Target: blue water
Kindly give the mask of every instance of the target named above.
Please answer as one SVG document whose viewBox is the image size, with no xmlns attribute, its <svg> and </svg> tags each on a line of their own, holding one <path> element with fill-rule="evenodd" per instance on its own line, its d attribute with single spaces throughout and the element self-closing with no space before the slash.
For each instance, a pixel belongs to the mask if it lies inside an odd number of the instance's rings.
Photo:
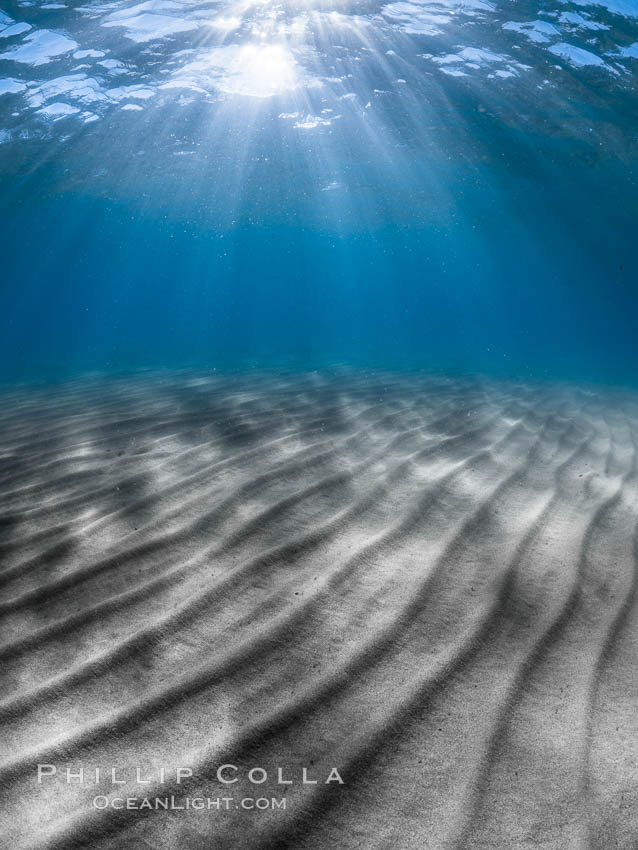
<svg viewBox="0 0 638 850">
<path fill-rule="evenodd" d="M 208 24 L 236 7 L 182 0 L 167 8 L 156 1 L 142 8 L 131 1 L 44 9 L 41 3 L 0 3 L 7 16 L 32 28 L 3 40 L 0 62 L 0 179 L 0 374 L 3 380 L 51 378 L 88 371 L 191 366 L 220 370 L 280 366 L 312 370 L 334 364 L 637 384 L 638 93 L 638 6 L 610 2 L 607 7 L 569 3 L 387 4 L 265 4 L 243 7 L 223 30 Z M 65 39 L 50 57 L 33 34 L 42 31 Z M 557 30 L 542 42 L 528 36 L 540 19 Z"/>
</svg>

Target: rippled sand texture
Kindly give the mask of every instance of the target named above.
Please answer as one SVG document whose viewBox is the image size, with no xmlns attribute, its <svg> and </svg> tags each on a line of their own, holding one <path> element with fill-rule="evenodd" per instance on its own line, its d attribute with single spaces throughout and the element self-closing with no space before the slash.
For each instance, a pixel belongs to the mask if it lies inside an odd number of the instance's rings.
<svg viewBox="0 0 638 850">
<path fill-rule="evenodd" d="M 633 396 L 577 389 L 375 374 L 256 375 L 233 380 L 179 373 L 4 392 L 1 410 L 1 628 L 2 810 L 0 832 L 10 848 L 284 848 L 633 848 L 638 839 L 636 638 L 637 402 Z M 122 769 L 131 781 L 102 794 L 287 797 L 287 811 L 143 812 L 92 809 L 94 786 L 54 782 L 36 785 L 35 763 Z M 197 771 L 191 785 L 136 786 L 130 771 L 140 764 L 147 771 L 185 765 Z M 229 761 L 243 770 L 259 764 L 271 774 L 265 785 L 219 787 L 214 770 Z M 346 784 L 301 785 L 301 766 L 320 781 L 337 765 Z M 276 786 L 277 765 L 296 780 L 293 785 Z"/>
</svg>

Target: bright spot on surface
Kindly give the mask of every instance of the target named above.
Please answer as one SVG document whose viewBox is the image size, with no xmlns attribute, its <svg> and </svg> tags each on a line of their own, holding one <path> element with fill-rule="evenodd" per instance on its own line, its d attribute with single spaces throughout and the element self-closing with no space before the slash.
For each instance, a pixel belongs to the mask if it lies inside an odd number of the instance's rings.
<svg viewBox="0 0 638 850">
<path fill-rule="evenodd" d="M 239 28 L 242 22 L 240 17 L 232 16 L 226 16 L 228 17 L 221 16 L 208 22 L 208 25 L 214 28 L 226 32 L 230 32 Z"/>
<path fill-rule="evenodd" d="M 298 64 L 291 50 L 284 45 L 278 44 L 250 44 L 246 45 L 231 45 L 212 49 L 207 55 L 189 63 L 180 70 L 179 76 L 187 75 L 196 79 L 198 84 L 207 88 L 213 87 L 225 93 L 261 98 L 267 98 L 313 82 Z"/>
</svg>

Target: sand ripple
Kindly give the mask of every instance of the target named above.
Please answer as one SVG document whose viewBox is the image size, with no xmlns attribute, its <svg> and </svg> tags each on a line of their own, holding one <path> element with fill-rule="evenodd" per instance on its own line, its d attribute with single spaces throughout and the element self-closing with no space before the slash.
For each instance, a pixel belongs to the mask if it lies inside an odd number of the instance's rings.
<svg viewBox="0 0 638 850">
<path fill-rule="evenodd" d="M 0 413 L 0 785 L 4 799 L 0 825 L 7 847 L 193 850 L 197 848 L 579 848 L 634 848 L 638 839 L 638 728 L 635 636 L 637 632 L 638 398 L 618 392 L 465 379 L 341 372 L 213 377 L 186 373 L 85 380 L 45 389 L 26 387 L 4 392 Z M 234 798 L 228 811 L 145 811 L 93 807 L 96 793 L 109 798 Z M 233 805 L 244 797 L 285 798 L 286 810 L 245 811 Z M 94 768 L 119 769 L 124 785 L 93 784 Z M 238 784 L 224 787 L 215 777 L 218 765 L 237 765 Z M 36 764 L 55 764 L 60 776 L 37 785 Z M 266 783 L 251 786 L 245 772 L 256 765 L 268 771 Z M 86 770 L 85 783 L 63 781 L 64 766 Z M 195 776 L 177 785 L 175 767 L 192 767 Z M 346 784 L 324 782 L 335 765 Z M 277 785 L 277 766 L 293 783 Z M 302 767 L 318 782 L 302 784 Z M 136 783 L 137 766 L 150 784 Z"/>
</svg>

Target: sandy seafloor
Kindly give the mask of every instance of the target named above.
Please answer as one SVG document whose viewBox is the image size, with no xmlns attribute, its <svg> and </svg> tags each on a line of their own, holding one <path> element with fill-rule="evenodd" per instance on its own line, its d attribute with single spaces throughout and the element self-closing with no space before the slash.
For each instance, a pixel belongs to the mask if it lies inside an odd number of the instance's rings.
<svg viewBox="0 0 638 850">
<path fill-rule="evenodd" d="M 0 817 L 3 847 L 189 850 L 204 848 L 580 848 L 634 848 L 638 839 L 637 793 L 636 564 L 638 394 L 576 385 L 333 370 L 320 373 L 259 373 L 228 376 L 183 371 L 80 379 L 56 385 L 6 388 L 1 404 L 1 713 L 3 728 L 0 781 L 6 802 Z M 114 798 L 231 798 L 228 811 L 94 809 L 95 795 Z M 240 800 L 285 798 L 287 808 L 250 811 L 235 807 Z M 223 763 L 237 766 L 238 783 L 223 787 L 215 773 Z M 257 765 L 269 773 L 264 784 L 250 785 L 246 772 Z M 58 776 L 37 781 L 36 764 L 56 765 Z M 85 770 L 84 783 L 63 780 L 66 766 Z M 175 769 L 191 767 L 193 778 L 176 785 Z M 113 766 L 126 784 L 113 786 L 106 779 Z M 138 765 L 152 784 L 138 785 L 134 772 Z M 344 781 L 325 784 L 333 766 Z M 277 767 L 293 783 L 277 785 Z M 105 778 L 94 785 L 96 766 Z"/>
</svg>

